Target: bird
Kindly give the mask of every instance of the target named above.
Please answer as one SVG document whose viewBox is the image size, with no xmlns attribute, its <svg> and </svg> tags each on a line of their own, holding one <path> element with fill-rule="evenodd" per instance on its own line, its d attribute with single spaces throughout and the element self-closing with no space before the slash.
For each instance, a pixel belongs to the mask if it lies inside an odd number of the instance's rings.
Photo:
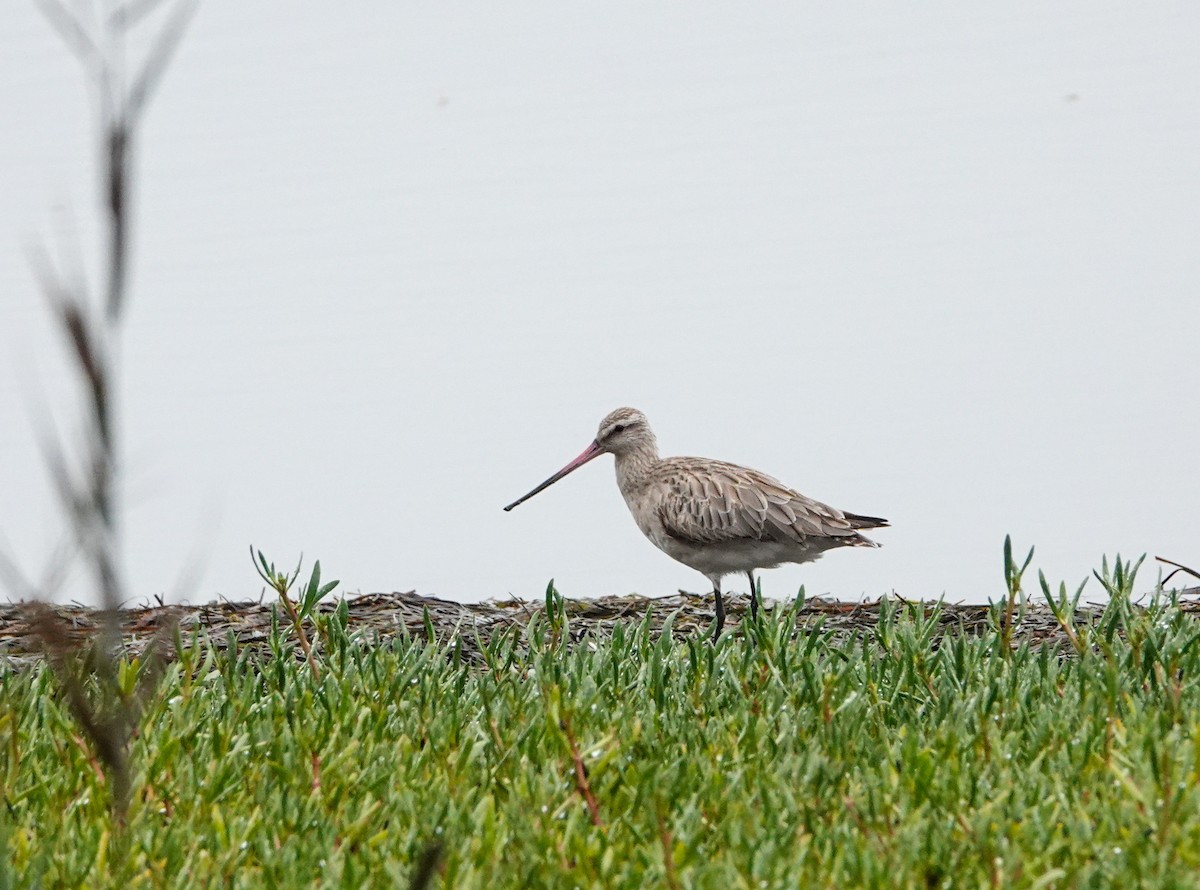
<svg viewBox="0 0 1200 890">
<path fill-rule="evenodd" d="M 677 561 L 704 574 L 712 584 L 715 601 L 714 644 L 719 638 L 726 621 L 721 582 L 726 575 L 744 573 L 750 581 L 752 621 L 758 618 L 758 594 L 754 572 L 788 563 L 806 563 L 817 559 L 826 551 L 841 547 L 879 547 L 859 531 L 890 526 L 886 519 L 842 511 L 799 493 L 765 473 L 736 464 L 698 457 L 660 457 L 656 438 L 644 413 L 626 406 L 610 412 L 600 423 L 595 438 L 580 455 L 539 485 L 504 508 L 508 512 L 602 454 L 614 454 L 618 487 L 639 529 L 658 548 Z"/>
</svg>

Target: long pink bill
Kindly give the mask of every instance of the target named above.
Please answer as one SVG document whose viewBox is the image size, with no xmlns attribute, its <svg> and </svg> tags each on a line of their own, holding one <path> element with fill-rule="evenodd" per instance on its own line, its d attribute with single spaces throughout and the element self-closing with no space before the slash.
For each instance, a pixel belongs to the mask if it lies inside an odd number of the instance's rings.
<svg viewBox="0 0 1200 890">
<path fill-rule="evenodd" d="M 514 508 L 593 459 L 604 453 L 598 442 L 593 441 L 584 452 L 556 473 L 522 497 L 502 509 L 509 512 Z"/>
</svg>

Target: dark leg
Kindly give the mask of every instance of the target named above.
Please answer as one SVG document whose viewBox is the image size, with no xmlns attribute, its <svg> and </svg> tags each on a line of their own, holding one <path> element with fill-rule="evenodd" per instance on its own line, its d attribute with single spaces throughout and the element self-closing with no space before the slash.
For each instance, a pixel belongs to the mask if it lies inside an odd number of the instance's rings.
<svg viewBox="0 0 1200 890">
<path fill-rule="evenodd" d="M 750 597 L 751 617 L 753 621 L 757 621 L 758 617 L 758 599 L 755 579 L 752 571 L 748 571 L 747 574 L 750 585 Z"/>
<path fill-rule="evenodd" d="M 714 645 L 719 638 L 723 628 L 725 620 L 725 611 L 722 594 L 719 581 L 714 582 L 715 610 L 716 619 L 713 639 Z"/>
</svg>

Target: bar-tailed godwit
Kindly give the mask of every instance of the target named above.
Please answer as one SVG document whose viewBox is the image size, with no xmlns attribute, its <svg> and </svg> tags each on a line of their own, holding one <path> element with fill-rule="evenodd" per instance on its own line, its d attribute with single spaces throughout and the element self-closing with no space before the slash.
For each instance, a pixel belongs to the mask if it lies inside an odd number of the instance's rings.
<svg viewBox="0 0 1200 890">
<path fill-rule="evenodd" d="M 787 563 L 805 563 L 817 559 L 827 550 L 845 546 L 878 547 L 858 530 L 888 526 L 887 520 L 844 512 L 804 496 L 760 471 L 721 461 L 690 457 L 659 458 L 656 439 L 644 414 L 632 408 L 618 408 L 602 419 L 595 440 L 575 459 L 524 496 L 503 508 L 508 511 L 605 452 L 614 454 L 617 484 L 638 527 L 654 545 L 676 560 L 704 574 L 713 583 L 716 615 L 714 640 L 719 637 L 726 618 L 720 580 L 728 574 L 745 573 L 750 581 L 752 618 L 756 618 L 758 605 L 754 571 Z"/>
</svg>

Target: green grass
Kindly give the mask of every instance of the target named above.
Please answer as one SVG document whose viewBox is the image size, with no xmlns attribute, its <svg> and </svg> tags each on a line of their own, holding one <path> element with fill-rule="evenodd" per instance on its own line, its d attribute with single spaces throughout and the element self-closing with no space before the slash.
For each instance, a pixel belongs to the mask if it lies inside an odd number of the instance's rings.
<svg viewBox="0 0 1200 890">
<path fill-rule="evenodd" d="M 1200 885 L 1200 746 L 1200 625 L 1165 598 L 1135 610 L 1120 591 L 1099 624 L 1081 633 L 1082 653 L 1003 647 L 999 606 L 994 634 L 935 638 L 925 610 L 888 608 L 876 631 L 840 644 L 819 633 L 794 635 L 788 607 L 777 607 L 748 638 L 727 634 L 719 644 L 652 636 L 648 624 L 617 626 L 610 637 L 573 643 L 561 600 L 528 627 L 484 644 L 483 664 L 470 663 L 455 641 L 400 640 L 379 648 L 360 644 L 331 621 L 319 679 L 303 660 L 224 654 L 201 643 L 169 668 L 133 745 L 134 796 L 125 828 L 112 827 L 104 784 L 47 669 L 0 675 L 1 887 L 404 886 L 430 843 L 445 845 L 435 887 L 1163 887 Z"/>
</svg>

